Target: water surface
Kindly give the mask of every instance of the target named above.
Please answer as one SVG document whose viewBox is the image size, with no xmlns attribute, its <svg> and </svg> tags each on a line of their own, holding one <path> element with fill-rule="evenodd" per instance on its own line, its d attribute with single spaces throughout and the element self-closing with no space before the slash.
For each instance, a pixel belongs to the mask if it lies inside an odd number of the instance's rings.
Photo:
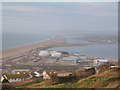
<svg viewBox="0 0 120 90">
<path fill-rule="evenodd" d="M 71 53 L 78 52 L 79 52 L 88 56 L 92 56 L 103 57 L 114 58 L 118 58 L 118 45 L 116 44 L 112 45 L 93 45 L 85 46 L 79 47 L 81 46 L 77 46 L 73 47 L 75 46 L 69 47 L 61 47 L 51 48 L 48 50 L 54 50 L 67 51 Z"/>
<path fill-rule="evenodd" d="M 13 34 L 7 33 L 3 33 L 2 38 L 2 49 L 10 48 L 24 45 L 28 44 L 32 44 L 32 43 L 44 40 L 50 39 L 54 36 L 53 35 L 47 34 L 20 34 L 16 33 L 18 34 L 15 34 L 11 33 Z"/>
</svg>

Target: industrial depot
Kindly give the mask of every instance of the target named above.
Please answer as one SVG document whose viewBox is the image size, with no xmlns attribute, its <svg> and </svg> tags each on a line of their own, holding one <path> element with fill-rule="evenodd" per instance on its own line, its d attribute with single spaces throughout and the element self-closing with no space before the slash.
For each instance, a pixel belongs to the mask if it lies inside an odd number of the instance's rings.
<svg viewBox="0 0 120 90">
<path fill-rule="evenodd" d="M 96 67 L 102 65 L 108 62 L 112 62 L 114 61 L 108 58 L 104 58 L 92 57 L 87 57 L 87 56 L 82 54 L 79 52 L 70 53 L 66 52 L 59 51 L 47 50 L 43 50 L 39 52 L 39 55 L 41 58 L 45 58 L 46 57 L 52 61 L 52 60 L 56 60 L 56 64 L 59 65 L 79 65 L 85 67 L 83 66 Z"/>
<path fill-rule="evenodd" d="M 72 71 L 75 70 L 81 70 L 85 72 L 89 69 L 93 69 L 94 67 L 94 72 L 93 70 L 92 73 L 98 73 L 97 68 L 98 68 L 108 63 L 115 63 L 116 61 L 116 59 L 104 58 L 93 57 L 89 57 L 79 52 L 70 53 L 65 51 L 46 50 L 45 50 L 34 50 L 29 52 L 28 56 L 25 56 L 27 55 L 18 58 L 14 58 L 12 62 L 10 63 L 14 63 L 18 65 L 25 66 L 23 65 L 28 65 L 28 67 L 24 68 L 24 67 L 17 68 L 19 67 L 13 69 L 9 68 L 8 67 L 10 67 L 12 66 L 8 64 L 7 65 L 2 67 L 7 67 L 4 71 L 3 70 L 3 74 L 1 78 L 1 82 L 3 82 L 5 78 L 6 79 L 10 82 L 16 82 L 30 79 L 34 77 L 42 77 L 42 79 L 50 79 L 51 77 L 49 76 L 51 72 L 52 73 L 58 76 L 65 76 L 65 77 L 73 74 Z M 109 66 L 113 68 L 115 67 L 119 68 L 118 67 L 113 65 L 114 66 Z M 30 65 L 35 65 L 33 66 L 29 66 Z M 89 73 L 91 73 L 91 72 L 90 70 Z M 24 64 L 23 62 L 24 60 Z"/>
</svg>

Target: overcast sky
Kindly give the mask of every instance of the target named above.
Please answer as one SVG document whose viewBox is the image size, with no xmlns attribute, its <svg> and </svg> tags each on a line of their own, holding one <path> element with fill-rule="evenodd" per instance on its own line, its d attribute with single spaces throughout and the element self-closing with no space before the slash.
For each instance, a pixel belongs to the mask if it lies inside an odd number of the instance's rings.
<svg viewBox="0 0 120 90">
<path fill-rule="evenodd" d="M 89 32 L 93 31 L 92 32 L 96 31 L 101 32 L 113 32 L 118 31 L 118 16 L 117 18 L 118 14 L 118 3 L 113 2 L 109 3 L 110 2 L 104 3 L 99 3 L 101 2 L 95 3 L 86 3 L 88 2 L 82 3 L 68 3 L 70 2 L 64 3 L 66 2 L 60 3 L 41 3 L 43 2 L 35 3 L 28 3 L 30 2 L 24 3 L 16 3 L 10 2 L 12 3 L 3 3 L 2 7 L 3 11 L 3 17 L 2 15 L 3 20 L 2 25 L 3 23 L 3 32 L 8 33 L 38 33 L 36 34 L 43 33 L 53 33 L 51 34 L 60 33 L 67 33 L 72 32 L 74 33 Z"/>
</svg>

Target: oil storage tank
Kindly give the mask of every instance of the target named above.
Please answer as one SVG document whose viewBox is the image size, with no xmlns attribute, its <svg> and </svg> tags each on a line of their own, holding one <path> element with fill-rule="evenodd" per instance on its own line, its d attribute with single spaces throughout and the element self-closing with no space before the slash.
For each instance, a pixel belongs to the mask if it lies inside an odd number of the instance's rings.
<svg viewBox="0 0 120 90">
<path fill-rule="evenodd" d="M 61 57 L 62 55 L 62 53 L 58 52 L 54 52 L 56 53 L 52 53 L 51 56 L 54 57 Z"/>
<path fill-rule="evenodd" d="M 39 54 L 39 56 L 50 56 L 50 55 L 49 51 L 40 51 Z"/>
</svg>

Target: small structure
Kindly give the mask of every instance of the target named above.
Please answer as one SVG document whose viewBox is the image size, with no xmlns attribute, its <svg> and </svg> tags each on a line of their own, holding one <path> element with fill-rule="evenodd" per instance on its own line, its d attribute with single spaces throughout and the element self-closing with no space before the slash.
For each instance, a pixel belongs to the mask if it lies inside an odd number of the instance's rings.
<svg viewBox="0 0 120 90">
<path fill-rule="evenodd" d="M 63 55 L 59 52 L 54 52 L 56 53 L 52 53 L 51 56 L 54 57 L 61 57 Z"/>
<path fill-rule="evenodd" d="M 110 40 L 106 41 L 110 43 L 112 41 Z"/>
<path fill-rule="evenodd" d="M 50 51 L 50 55 L 57 52 L 58 51 Z"/>
<path fill-rule="evenodd" d="M 6 76 L 1 76 L 0 79 L 0 83 L 8 83 L 9 82 Z"/>
<path fill-rule="evenodd" d="M 68 72 L 60 72 L 62 73 L 57 73 L 57 76 L 60 77 L 68 77 L 74 75 L 72 73 Z"/>
<path fill-rule="evenodd" d="M 50 56 L 50 55 L 49 51 L 48 51 L 42 50 L 44 51 L 40 51 L 39 54 L 41 56 Z"/>
<path fill-rule="evenodd" d="M 89 59 L 85 56 L 79 56 L 79 59 L 83 60 L 87 60 Z"/>
<path fill-rule="evenodd" d="M 1 78 L 1 82 L 7 81 L 10 82 L 16 82 L 24 80 L 26 80 L 30 79 L 30 75 L 28 74 L 6 74 L 8 75 L 3 75 Z"/>
<path fill-rule="evenodd" d="M 103 59 L 96 59 L 98 60 L 94 60 L 93 63 L 97 65 L 100 64 L 104 64 L 108 62 L 109 62 L 109 60 Z"/>
<path fill-rule="evenodd" d="M 120 68 L 119 66 L 110 66 L 109 68 L 113 69 L 114 68 Z"/>
<path fill-rule="evenodd" d="M 43 71 L 43 79 L 49 79 L 53 78 L 57 76 L 57 73 L 54 71 Z"/>
<path fill-rule="evenodd" d="M 94 67 L 92 67 L 83 67 L 86 69 L 90 69 Z"/>
<path fill-rule="evenodd" d="M 27 73 L 31 70 L 27 69 L 18 69 L 16 70 L 12 70 L 13 75 L 14 74 Z"/>
<path fill-rule="evenodd" d="M 39 73 L 40 72 L 35 71 L 35 73 L 34 71 L 35 77 L 40 77 L 44 75 Z"/>
<path fill-rule="evenodd" d="M 110 60 L 102 59 L 97 60 L 101 63 L 106 63 Z"/>
<path fill-rule="evenodd" d="M 43 73 L 43 79 L 50 79 L 51 78 L 49 74 L 45 71 Z"/>
<path fill-rule="evenodd" d="M 64 57 L 59 61 L 64 62 L 71 62 L 76 63 L 76 62 L 79 58 L 75 56 L 67 56 L 69 57 Z"/>
<path fill-rule="evenodd" d="M 69 53 L 64 51 L 60 53 L 64 54 L 62 55 L 69 55 Z"/>
<path fill-rule="evenodd" d="M 96 65 L 100 64 L 99 63 L 99 61 L 97 60 L 93 60 L 93 63 Z"/>
<path fill-rule="evenodd" d="M 79 52 L 74 52 L 73 55 L 78 56 L 85 56 Z"/>
<path fill-rule="evenodd" d="M 79 65 L 84 66 L 90 66 L 94 65 L 92 60 L 91 62 L 90 60 L 88 61 L 84 61 L 78 60 L 75 62 Z"/>
</svg>

